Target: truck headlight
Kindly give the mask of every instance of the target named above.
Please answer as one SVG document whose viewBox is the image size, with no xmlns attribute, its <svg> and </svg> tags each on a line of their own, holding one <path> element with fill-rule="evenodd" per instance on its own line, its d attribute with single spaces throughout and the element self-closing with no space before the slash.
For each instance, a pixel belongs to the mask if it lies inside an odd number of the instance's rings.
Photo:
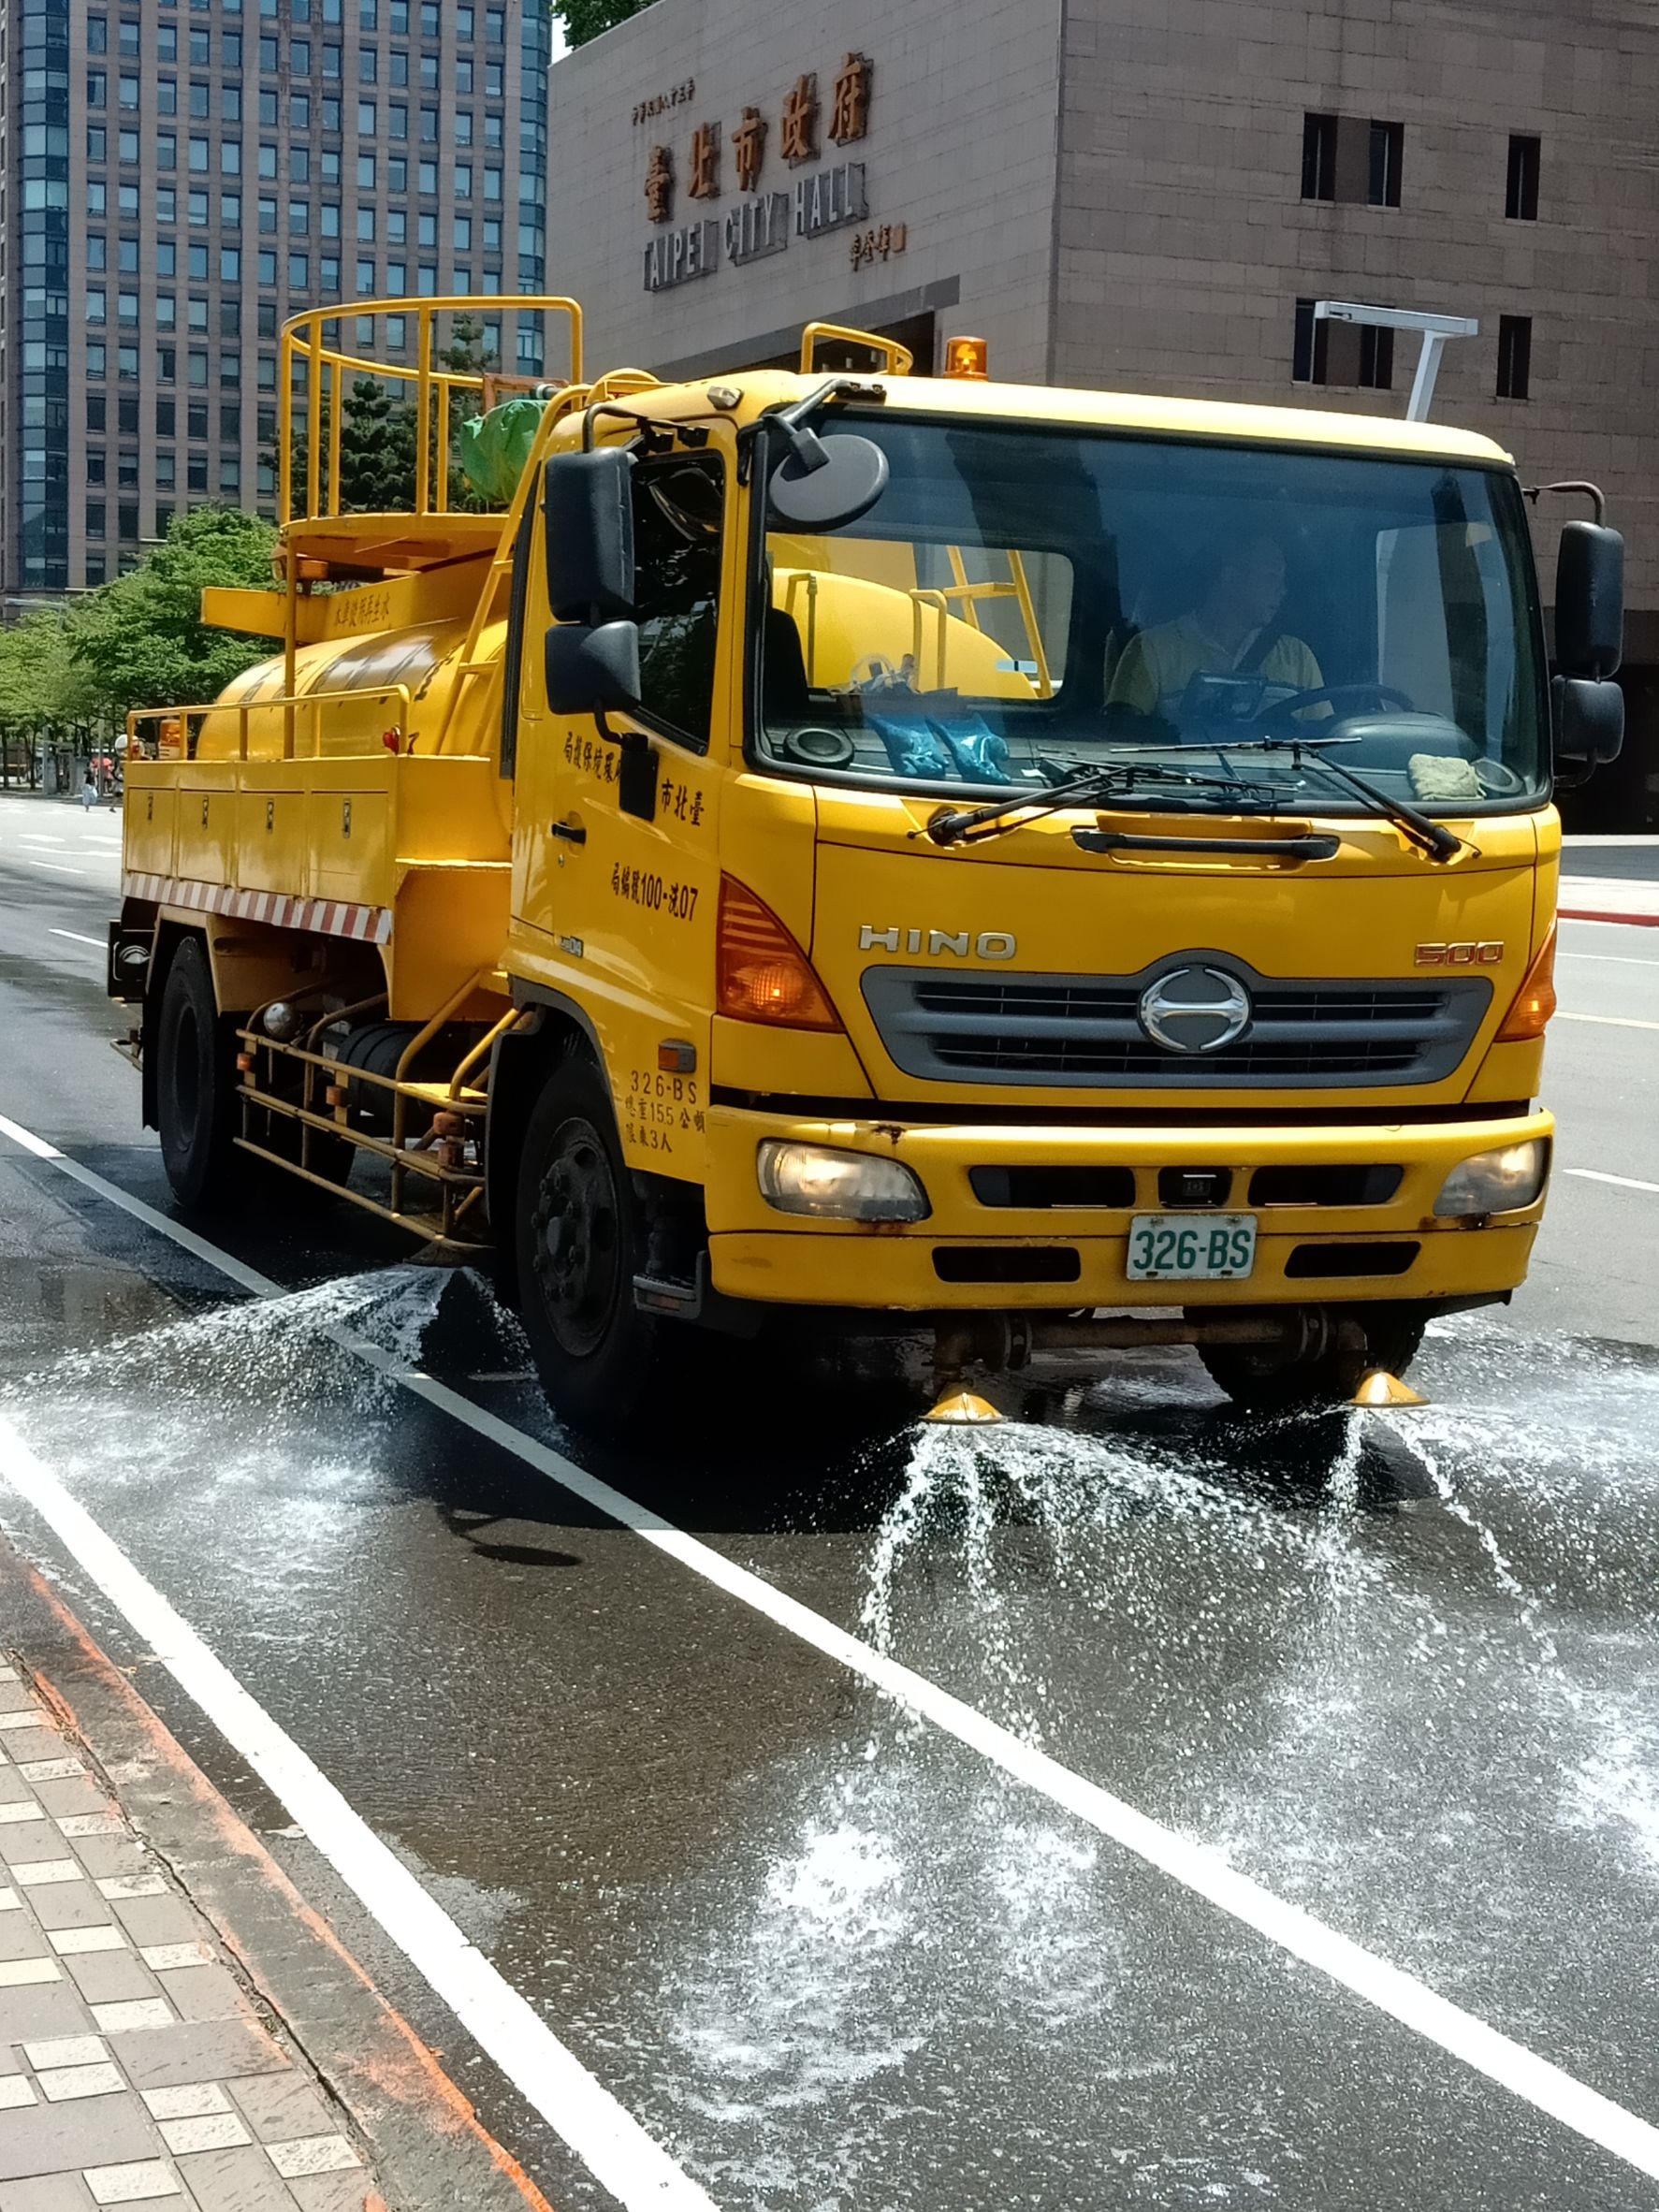
<svg viewBox="0 0 1659 2212">
<path fill-rule="evenodd" d="M 892 1158 L 791 1141 L 767 1140 L 758 1147 L 758 1175 L 761 1190 L 771 1206 L 786 1213 L 832 1219 L 865 1221 L 920 1221 L 931 1212 L 924 1186 L 910 1169 Z"/>
<path fill-rule="evenodd" d="M 1462 1217 L 1519 1210 L 1530 1206 L 1540 1195 L 1549 1167 L 1549 1148 L 1545 1140 L 1534 1139 L 1480 1154 L 1463 1162 L 1447 1176 L 1433 1210 L 1438 1217 Z"/>
</svg>

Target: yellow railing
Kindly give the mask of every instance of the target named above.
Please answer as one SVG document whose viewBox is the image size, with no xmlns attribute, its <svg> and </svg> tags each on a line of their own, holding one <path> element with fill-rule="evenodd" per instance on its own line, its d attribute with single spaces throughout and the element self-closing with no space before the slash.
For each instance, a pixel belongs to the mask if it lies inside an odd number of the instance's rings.
<svg viewBox="0 0 1659 2212">
<path fill-rule="evenodd" d="M 476 395 L 482 407 L 488 393 L 509 382 L 496 371 L 458 371 L 435 364 L 436 325 L 440 316 L 512 316 L 553 313 L 568 317 L 570 384 L 582 382 L 582 311 L 576 300 L 560 295 L 462 295 L 349 302 L 306 311 L 284 326 L 279 359 L 279 521 L 336 517 L 341 513 L 342 434 L 348 400 L 348 379 L 365 377 L 415 386 L 415 440 L 413 513 L 424 517 L 448 513 L 449 453 L 453 395 Z M 414 323 L 414 363 L 346 349 L 340 342 L 347 324 L 394 319 Z M 304 448 L 304 501 L 296 514 L 294 474 L 297 413 L 300 414 Z M 336 342 L 325 342 L 331 326 Z"/>
<path fill-rule="evenodd" d="M 129 759 L 196 760 L 201 721 L 210 716 L 237 717 L 239 728 L 238 749 L 234 758 L 247 761 L 250 716 L 284 716 L 284 759 L 321 756 L 321 709 L 329 706 L 393 702 L 399 710 L 395 726 L 401 749 L 409 741 L 413 702 L 409 686 L 398 685 L 372 689 L 343 689 L 194 706 L 174 706 L 129 712 L 125 722 Z M 297 743 L 297 724 L 306 715 L 310 720 L 310 753 L 301 755 Z M 142 725 L 155 725 L 154 738 L 147 741 Z"/>
<path fill-rule="evenodd" d="M 803 327 L 800 359 L 800 373 L 810 374 L 817 369 L 817 353 L 820 341 L 830 340 L 874 352 L 883 357 L 886 373 L 898 376 L 910 374 L 914 364 L 914 355 L 899 342 L 870 332 L 824 321 L 812 321 Z"/>
</svg>

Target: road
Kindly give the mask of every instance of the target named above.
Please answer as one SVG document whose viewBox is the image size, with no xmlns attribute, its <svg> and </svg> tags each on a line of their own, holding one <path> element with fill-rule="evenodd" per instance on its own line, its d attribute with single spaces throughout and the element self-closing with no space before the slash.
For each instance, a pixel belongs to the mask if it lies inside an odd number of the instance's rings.
<svg viewBox="0 0 1659 2212">
<path fill-rule="evenodd" d="M 38 801 L 0 801 L 0 1115 L 82 1171 L 0 1133 L 0 1435 L 22 1438 L 49 1486 L 0 1493 L 0 1521 L 432 2045 L 487 2121 L 560 2207 L 718 2204 L 724 2212 L 1070 2212 L 1229 2204 L 1318 2212 L 1651 2211 L 1659 2199 L 1659 1647 L 1652 1562 L 1659 1540 L 1659 1140 L 1650 1105 L 1659 1024 L 1659 928 L 1566 924 L 1546 1094 L 1563 1121 L 1556 1186 L 1533 1279 L 1509 1310 L 1440 1325 L 1412 1375 L 1433 1401 L 1421 1413 L 1261 1425 L 1225 1411 L 1186 1353 L 1149 1357 L 1060 1390 L 986 1439 L 920 1433 L 872 1386 L 823 1395 L 759 1373 L 731 1419 L 626 1455 L 565 1438 L 531 1386 L 511 1324 L 471 1280 L 419 1267 L 366 1216 L 230 1221 L 192 1249 L 117 1200 L 171 1212 L 102 989 L 101 937 L 117 881 L 118 822 Z M 204 1718 L 211 1660 L 273 1724 L 256 1742 L 230 1705 Z M 176 1606 L 200 1644 L 142 1632 L 144 1590 Z M 137 1571 L 120 1587 L 65 1494 Z M 468 1985 L 433 1954 L 452 1923 L 470 1943 Z M 441 1909 L 429 1942 L 398 1908 L 403 1885 Z"/>
</svg>

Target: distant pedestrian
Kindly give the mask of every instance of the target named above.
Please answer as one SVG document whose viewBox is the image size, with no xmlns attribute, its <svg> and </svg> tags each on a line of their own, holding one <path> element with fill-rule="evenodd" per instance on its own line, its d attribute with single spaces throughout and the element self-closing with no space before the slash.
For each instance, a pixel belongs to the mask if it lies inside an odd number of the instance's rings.
<svg viewBox="0 0 1659 2212">
<path fill-rule="evenodd" d="M 88 811 L 99 803 L 99 790 L 89 767 L 83 781 L 80 793 L 80 802 L 83 811 Z"/>
</svg>

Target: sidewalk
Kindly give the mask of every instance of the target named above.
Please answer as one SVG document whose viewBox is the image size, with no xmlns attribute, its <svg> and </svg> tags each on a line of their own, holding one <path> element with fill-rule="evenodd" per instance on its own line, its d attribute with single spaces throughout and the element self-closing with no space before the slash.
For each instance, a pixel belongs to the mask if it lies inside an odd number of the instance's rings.
<svg viewBox="0 0 1659 2212">
<path fill-rule="evenodd" d="M 171 1883 L 57 1725 L 50 1708 L 11 1666 L 0 1666 L 0 2212 L 90 2212 L 90 2207 L 149 2204 L 213 2212 L 359 2212 L 381 2205 L 361 2154 L 311 2074 L 280 2045 L 204 1916 Z"/>
<path fill-rule="evenodd" d="M 1659 837 L 1623 837 L 1586 836 L 1564 838 L 1558 908 L 1562 919 L 1610 922 L 1639 925 L 1659 925 Z"/>
</svg>

